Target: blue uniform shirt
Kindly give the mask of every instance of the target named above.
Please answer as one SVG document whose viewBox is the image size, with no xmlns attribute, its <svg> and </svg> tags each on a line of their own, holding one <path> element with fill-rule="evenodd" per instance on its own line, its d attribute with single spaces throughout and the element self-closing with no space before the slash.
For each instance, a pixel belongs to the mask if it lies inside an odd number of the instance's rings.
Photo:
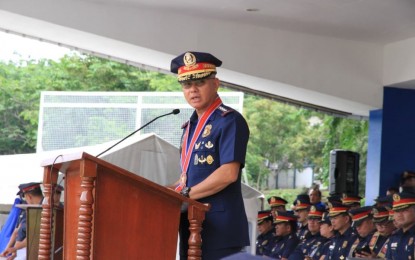
<svg viewBox="0 0 415 260">
<path fill-rule="evenodd" d="M 324 243 L 326 239 L 320 235 L 320 232 L 314 235 L 310 234 L 307 239 L 306 239 L 299 244 L 298 245 L 294 251 L 289 257 L 290 260 L 303 259 L 307 256 L 312 257 L 314 260 L 314 256 L 318 248 Z"/>
<path fill-rule="evenodd" d="M 297 246 L 300 242 L 300 241 L 295 233 L 284 236 L 280 237 L 279 237 L 274 246 L 271 253 L 271 257 L 274 258 L 280 259 L 281 258 L 288 258 L 293 252 Z"/>
<path fill-rule="evenodd" d="M 274 233 L 275 229 L 273 231 L 271 228 L 271 230 L 264 234 L 260 234 L 257 238 L 256 245 L 256 255 L 261 255 L 270 256 L 271 252 L 272 249 L 275 242 L 275 237 Z"/>
<path fill-rule="evenodd" d="M 351 227 L 349 227 L 343 234 L 337 233 L 334 238 L 333 237 L 332 243 L 329 247 L 329 251 L 327 257 L 326 255 L 326 259 L 338 260 L 342 260 L 347 258 L 348 257 L 350 250 L 353 244 L 357 238 L 357 235 L 353 233 L 353 231 Z"/>
<path fill-rule="evenodd" d="M 390 237 L 387 246 L 386 259 L 398 260 L 405 259 L 415 259 L 415 252 L 414 248 L 415 244 L 415 225 L 405 232 L 402 231 L 402 229 L 399 230 Z"/>
<path fill-rule="evenodd" d="M 238 162 L 241 164 L 240 173 L 244 166 L 249 132 L 248 126 L 245 120 L 241 114 L 226 106 L 220 105 L 213 113 L 207 121 L 204 128 L 195 143 L 191 157 L 187 173 L 186 186 L 193 187 L 204 180 L 223 164 L 234 162 Z M 239 173 L 238 180 L 219 192 L 208 197 L 197 200 L 202 203 L 208 203 L 212 206 L 207 213 L 204 221 L 202 225 L 203 229 L 201 233 L 203 242 L 202 247 L 202 252 L 208 250 L 233 247 L 243 247 L 250 244 L 249 239 L 248 223 L 244 206 L 241 188 L 241 174 Z M 189 138 L 194 133 L 198 119 L 196 112 L 194 112 L 191 117 L 189 122 L 186 127 L 190 127 Z"/>
</svg>

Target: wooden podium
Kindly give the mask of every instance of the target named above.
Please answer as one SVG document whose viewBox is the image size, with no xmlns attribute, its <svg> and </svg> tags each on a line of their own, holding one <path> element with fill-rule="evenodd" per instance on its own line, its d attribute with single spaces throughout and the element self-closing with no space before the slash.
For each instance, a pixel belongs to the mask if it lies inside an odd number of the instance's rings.
<svg viewBox="0 0 415 260">
<path fill-rule="evenodd" d="M 77 259 L 175 259 L 181 208 L 188 206 L 188 218 L 190 222 L 190 231 L 188 259 L 201 259 L 201 226 L 209 206 L 184 197 L 173 191 L 130 172 L 86 153 L 59 156 L 42 163 L 44 170 L 44 180 L 43 180 L 45 200 L 42 211 L 40 233 L 38 259 L 51 259 L 51 210 L 49 206 L 51 202 L 52 185 L 56 184 L 59 172 L 65 173 L 63 256 L 64 260 Z"/>
</svg>

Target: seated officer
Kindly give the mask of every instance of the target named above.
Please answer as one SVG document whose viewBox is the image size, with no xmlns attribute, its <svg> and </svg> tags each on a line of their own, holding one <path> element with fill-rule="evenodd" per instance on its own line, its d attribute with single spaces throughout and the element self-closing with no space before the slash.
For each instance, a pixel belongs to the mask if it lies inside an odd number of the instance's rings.
<svg viewBox="0 0 415 260">
<path fill-rule="evenodd" d="M 311 206 L 307 219 L 309 232 L 309 236 L 297 246 L 293 253 L 290 255 L 289 259 L 302 259 L 306 258 L 313 259 L 314 256 L 318 248 L 326 239 L 320 235 L 320 223 L 322 216 L 324 212 L 321 208 L 317 209 L 315 206 Z M 320 258 L 315 258 L 318 259 Z"/>
<path fill-rule="evenodd" d="M 353 223 L 352 224 L 356 230 L 358 235 L 358 239 L 354 243 L 351 250 L 351 256 L 356 257 L 369 256 L 372 254 L 372 250 L 369 246 L 370 240 L 371 242 L 372 237 L 376 230 L 375 226 L 372 220 L 372 212 L 373 208 L 370 206 L 364 206 L 366 207 L 357 208 L 349 211 L 350 216 L 351 215 Z"/>
<path fill-rule="evenodd" d="M 290 212 L 277 212 L 277 216 L 274 220 L 276 230 L 276 234 L 277 238 L 274 245 L 273 249 L 272 249 L 270 257 L 280 259 L 287 259 L 294 250 L 300 241 L 296 235 L 297 223 L 297 219 L 295 215 Z"/>
<path fill-rule="evenodd" d="M 349 207 L 343 204 L 339 204 L 329 203 L 329 215 L 332 226 L 336 234 L 331 245 L 330 245 L 328 254 L 325 259 L 341 260 L 345 259 L 349 254 L 351 247 L 357 238 L 357 235 L 355 235 L 351 227 L 351 218 L 348 213 Z"/>
<path fill-rule="evenodd" d="M 330 246 L 333 242 L 334 236 L 335 236 L 335 232 L 331 224 L 331 223 L 328 212 L 325 212 L 322 217 L 320 221 L 320 233 L 322 237 L 324 237 L 323 243 L 319 246 L 314 254 L 311 259 L 325 259 L 328 254 Z"/>
<path fill-rule="evenodd" d="M 13 259 L 18 256 L 25 260 L 26 254 L 26 249 L 27 245 L 26 236 L 26 214 L 23 214 L 19 224 L 12 235 L 8 244 L 6 248 L 0 255 L 0 256 L 7 257 L 5 256 L 12 257 L 9 259 Z M 32 183 L 26 183 L 19 185 L 19 191 L 17 194 L 24 198 L 27 204 L 37 204 L 37 205 L 41 204 L 43 200 L 43 195 L 40 186 L 41 183 L 30 182 Z"/>
<path fill-rule="evenodd" d="M 349 207 L 349 210 L 362 207 L 361 206 L 361 199 L 363 198 L 357 195 L 349 194 L 343 194 L 342 200 L 342 204 L 343 204 Z"/>
<path fill-rule="evenodd" d="M 271 212 L 274 219 L 275 219 L 276 215 L 275 213 L 278 211 L 286 211 L 286 205 L 288 202 L 284 199 L 280 197 L 275 196 L 271 196 L 273 197 L 268 198 L 268 203 L 271 209 Z"/>
<path fill-rule="evenodd" d="M 392 219 L 389 218 L 389 211 L 385 206 L 381 206 L 373 209 L 372 214 L 373 212 L 373 221 L 375 224 L 377 230 L 369 243 L 369 247 L 372 249 L 372 254 L 370 255 L 363 253 L 362 258 L 385 258 L 386 248 L 385 246 L 388 239 L 391 235 L 396 229 L 393 223 Z"/>
<path fill-rule="evenodd" d="M 399 230 L 391 236 L 388 242 L 387 246 L 386 259 L 413 259 L 415 251 L 414 249 L 415 231 L 415 193 L 400 193 L 393 195 L 393 202 L 394 220 Z"/>
<path fill-rule="evenodd" d="M 264 255 L 269 256 L 271 252 L 273 246 L 274 240 L 274 233 L 275 229 L 273 225 L 273 218 L 271 214 L 271 211 L 267 210 L 265 211 L 259 211 L 258 214 L 257 222 L 258 232 L 259 234 L 256 241 L 256 255 Z"/>
<path fill-rule="evenodd" d="M 311 205 L 309 197 L 307 194 L 301 194 L 299 195 L 298 195 L 294 203 L 294 210 L 295 214 L 297 217 L 298 228 L 297 233 L 297 237 L 302 241 L 306 239 L 309 233 L 308 227 L 307 224 L 307 216 L 308 216 Z"/>
</svg>

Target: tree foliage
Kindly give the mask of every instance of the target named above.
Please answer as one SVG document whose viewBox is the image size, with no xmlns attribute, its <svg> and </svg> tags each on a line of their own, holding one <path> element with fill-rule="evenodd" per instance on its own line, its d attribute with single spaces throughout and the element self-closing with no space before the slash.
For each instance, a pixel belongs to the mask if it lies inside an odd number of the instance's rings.
<svg viewBox="0 0 415 260">
<path fill-rule="evenodd" d="M 26 153 L 35 151 L 38 126 L 40 91 L 180 91 L 181 89 L 175 78 L 170 75 L 153 72 L 144 71 L 132 66 L 88 55 L 70 54 L 57 61 L 49 60 L 30 60 L 17 63 L 0 63 L 0 154 Z M 244 106 L 244 114 L 248 122 L 251 133 L 246 161 L 246 171 L 251 184 L 260 189 L 266 189 L 270 168 L 274 168 L 277 172 L 289 168 L 301 169 L 305 166 L 313 165 L 315 172 L 320 174 L 321 180 L 327 184 L 329 169 L 329 152 L 333 149 L 343 149 L 359 152 L 361 156 L 360 178 L 364 178 L 366 160 L 368 123 L 364 120 L 353 120 L 335 117 L 288 105 L 255 96 L 245 95 Z M 92 119 L 88 127 L 94 127 L 101 131 L 108 131 L 103 122 L 98 118 Z M 85 143 L 81 136 L 73 143 Z M 112 128 L 121 130 L 120 124 L 114 123 L 118 126 Z M 52 131 L 59 131 L 58 127 Z"/>
</svg>

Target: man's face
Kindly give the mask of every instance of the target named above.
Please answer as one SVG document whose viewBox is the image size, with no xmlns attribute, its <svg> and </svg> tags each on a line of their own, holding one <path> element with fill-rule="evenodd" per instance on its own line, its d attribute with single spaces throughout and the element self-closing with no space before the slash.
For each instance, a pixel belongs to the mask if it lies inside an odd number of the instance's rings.
<svg viewBox="0 0 415 260">
<path fill-rule="evenodd" d="M 188 82 L 181 83 L 184 96 L 189 105 L 193 107 L 198 113 L 202 113 L 206 111 L 210 104 L 212 104 L 217 97 L 217 91 L 219 87 L 219 80 L 216 78 L 205 78 L 207 79 L 196 80 Z"/>
<path fill-rule="evenodd" d="M 308 219 L 307 221 L 308 225 L 308 228 L 309 230 L 313 235 L 319 232 L 320 230 L 320 219 Z"/>
<path fill-rule="evenodd" d="M 330 217 L 330 220 L 332 224 L 334 230 L 339 231 L 345 229 L 346 226 L 347 228 L 349 217 L 343 214 L 338 215 L 333 217 Z"/>
<path fill-rule="evenodd" d="M 297 221 L 301 223 L 305 223 L 307 221 L 307 217 L 309 212 L 307 209 L 300 209 L 302 210 L 297 210 L 296 209 L 295 214 L 298 218 L 298 220 Z"/>
<path fill-rule="evenodd" d="M 309 196 L 311 204 L 315 204 L 320 202 L 321 200 L 321 198 L 318 191 L 316 190 L 311 189 L 309 192 Z"/>
<path fill-rule="evenodd" d="M 272 221 L 263 221 L 263 222 L 257 225 L 258 229 L 258 233 L 260 234 L 264 234 L 266 233 L 273 228 L 272 225 Z"/>
<path fill-rule="evenodd" d="M 326 238 L 330 238 L 332 236 L 333 228 L 332 226 L 326 223 L 321 223 L 320 226 L 320 232 L 321 236 L 325 237 Z"/>
<path fill-rule="evenodd" d="M 277 223 L 275 227 L 276 231 L 276 236 L 285 236 L 289 234 L 290 234 L 290 225 L 288 223 L 284 223 L 284 222 L 282 223 Z"/>
<path fill-rule="evenodd" d="M 370 219 L 365 219 L 360 225 L 356 226 L 356 231 L 358 232 L 359 236 L 363 238 L 367 236 L 374 230 L 374 226 L 372 220 Z"/>
<path fill-rule="evenodd" d="M 404 231 L 413 226 L 415 222 L 415 206 L 411 206 L 407 208 L 400 210 L 395 210 L 394 213 L 394 219 L 398 227 L 404 229 Z"/>
<path fill-rule="evenodd" d="M 385 236 L 389 236 L 396 228 L 392 221 L 384 221 L 386 222 L 377 223 L 375 224 L 376 228 L 380 235 Z"/>
</svg>

